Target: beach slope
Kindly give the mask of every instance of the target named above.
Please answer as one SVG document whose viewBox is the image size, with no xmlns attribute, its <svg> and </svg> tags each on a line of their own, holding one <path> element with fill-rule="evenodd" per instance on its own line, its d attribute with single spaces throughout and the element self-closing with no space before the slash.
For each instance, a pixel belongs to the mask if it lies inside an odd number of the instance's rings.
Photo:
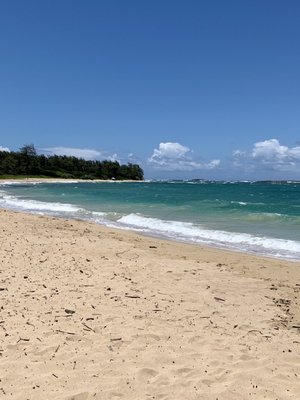
<svg viewBox="0 0 300 400">
<path fill-rule="evenodd" d="M 299 310 L 300 264 L 153 239 L 88 223 L 0 210 L 0 379 L 0 397 L 4 399 L 72 399 L 76 400 L 97 399 L 225 400 L 258 399 L 298 399 L 300 391 L 300 315 Z"/>
</svg>

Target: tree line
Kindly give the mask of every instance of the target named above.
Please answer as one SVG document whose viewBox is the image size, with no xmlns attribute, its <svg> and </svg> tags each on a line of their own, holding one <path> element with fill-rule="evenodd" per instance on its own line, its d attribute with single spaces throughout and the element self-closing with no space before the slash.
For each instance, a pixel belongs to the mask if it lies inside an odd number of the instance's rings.
<svg viewBox="0 0 300 400">
<path fill-rule="evenodd" d="M 128 163 L 127 165 L 121 165 L 116 161 L 106 161 L 87 160 L 71 156 L 62 156 L 54 155 L 48 156 L 42 155 L 38 155 L 34 145 L 24 145 L 19 151 L 15 152 L 0 151 L 0 175 L 9 175 L 51 177 L 55 178 L 96 179 L 137 180 L 143 180 L 144 176 L 142 168 L 137 164 Z"/>
</svg>

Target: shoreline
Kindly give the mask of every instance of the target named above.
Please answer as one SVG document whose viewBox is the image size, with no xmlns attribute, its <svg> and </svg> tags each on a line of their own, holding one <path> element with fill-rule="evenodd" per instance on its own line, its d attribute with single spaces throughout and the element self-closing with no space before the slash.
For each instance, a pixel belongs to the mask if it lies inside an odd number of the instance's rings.
<svg viewBox="0 0 300 400">
<path fill-rule="evenodd" d="M 129 232 L 135 235 L 141 236 L 147 238 L 185 245 L 194 246 L 201 249 L 210 249 L 213 251 L 225 252 L 260 258 L 286 262 L 294 264 L 296 263 L 300 263 L 300 260 L 295 258 L 288 258 L 283 256 L 279 256 L 264 254 L 260 254 L 253 251 L 248 250 L 241 250 L 239 249 L 219 246 L 216 244 L 201 243 L 193 242 L 189 242 L 188 240 L 171 237 L 149 232 L 143 231 L 129 227 L 113 226 L 87 219 L 62 215 L 53 215 L 45 213 L 41 213 L 37 211 L 32 211 L 13 208 L 0 207 L 0 211 L 3 210 L 9 211 L 17 213 L 22 213 L 30 215 L 34 215 L 43 216 L 47 218 L 56 218 L 64 220 L 75 221 L 80 221 L 93 224 L 97 226 L 103 227 L 107 229 L 113 229 L 117 231 L 124 232 Z"/>
<path fill-rule="evenodd" d="M 300 262 L 300 255 L 299 251 L 293 251 L 293 247 L 297 250 L 295 239 L 288 239 L 243 232 L 233 231 L 212 230 L 213 234 L 217 233 L 213 238 L 209 236 L 210 230 L 208 229 L 198 237 L 191 239 L 187 236 L 182 236 L 178 238 L 172 231 L 156 230 L 153 227 L 134 225 L 123 223 L 118 224 L 116 221 L 111 221 L 105 217 L 100 222 L 99 218 L 95 223 L 105 226 L 113 226 L 117 229 L 126 230 L 128 229 L 133 232 L 147 236 L 165 240 L 175 241 L 180 243 L 193 244 L 197 246 L 203 246 L 226 251 L 231 251 L 244 254 L 257 255 L 255 256 L 289 261 L 295 263 Z M 139 183 L 147 181 L 139 181 L 97 180 L 80 180 L 75 179 L 69 180 L 63 179 L 41 178 L 23 178 L 25 179 L 7 180 L 0 181 L 0 185 L 28 184 L 57 183 L 64 183 L 68 184 L 77 183 Z M 26 212 L 34 214 L 38 214 L 40 209 L 22 207 L 12 206 L 11 209 L 15 211 Z M 241 239 L 239 243 L 222 238 L 228 235 L 244 235 L 245 237 Z M 87 213 L 78 217 L 84 220 L 93 220 L 93 210 L 87 210 L 83 209 Z M 78 216 L 64 215 L 65 211 L 56 210 L 54 214 L 62 218 L 69 218 L 77 220 Z M 45 210 L 44 215 L 53 215 L 53 210 L 50 207 L 49 211 Z M 251 238 L 260 240 L 258 244 Z M 273 241 L 278 241 L 274 248 Z M 77 207 L 74 203 L 69 205 Z M 4 205 L 4 208 L 9 207 L 9 205 Z M 221 238 L 217 237 L 220 233 Z M 174 221 L 165 221 L 171 223 Z"/>
<path fill-rule="evenodd" d="M 20 178 L 12 179 L 14 178 L 6 179 L 8 178 L 0 179 L 0 184 L 9 184 L 14 183 L 18 184 L 27 183 L 79 183 L 99 183 L 103 182 L 112 183 L 128 182 L 132 183 L 135 182 L 142 183 L 140 182 L 145 182 L 145 180 L 125 180 L 109 179 L 105 180 L 97 179 L 78 179 L 58 178 L 27 178 L 25 177 L 21 179 Z"/>
<path fill-rule="evenodd" d="M 292 262 L 168 241 L 106 227 L 89 222 L 29 214 L 1 209 L 0 252 L 1 265 L 0 274 L 0 364 L 2 372 L 1 391 L 12 399 L 28 398 L 35 400 L 42 398 L 78 400 L 127 398 L 137 400 L 149 396 L 163 400 L 202 399 L 239 400 L 250 396 L 259 399 L 296 399 L 298 390 L 300 328 L 300 264 Z"/>
<path fill-rule="evenodd" d="M 247 261 L 252 259 L 260 263 L 264 262 L 274 266 L 279 265 L 294 269 L 294 266 L 299 275 L 300 280 L 300 260 L 279 258 L 231 249 L 226 249 L 211 245 L 186 242 L 182 240 L 174 240 L 170 238 L 138 231 L 126 228 L 113 227 L 87 220 L 55 215 L 39 214 L 35 212 L 28 212 L 21 210 L 15 210 L 0 207 L 0 216 L 4 213 L 19 214 L 30 217 L 43 218 L 47 220 L 55 220 L 63 222 L 85 224 L 108 232 L 113 232 L 117 235 L 128 237 L 133 240 L 149 240 L 149 242 L 157 242 L 166 245 L 186 248 L 193 253 L 199 251 L 209 255 L 216 262 L 220 262 L 224 257 L 232 260 L 244 258 L 244 256 Z"/>
</svg>

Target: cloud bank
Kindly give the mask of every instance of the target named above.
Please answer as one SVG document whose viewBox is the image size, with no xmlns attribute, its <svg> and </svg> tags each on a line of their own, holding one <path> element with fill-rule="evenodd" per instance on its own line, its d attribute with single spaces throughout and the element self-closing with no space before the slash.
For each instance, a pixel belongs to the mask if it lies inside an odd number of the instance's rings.
<svg viewBox="0 0 300 400">
<path fill-rule="evenodd" d="M 208 163 L 201 163 L 194 160 L 191 155 L 191 151 L 188 147 L 184 146 L 179 143 L 175 142 L 169 142 L 163 143 L 163 142 L 159 144 L 158 149 L 154 149 L 152 156 L 148 159 L 148 163 L 156 169 L 168 171 L 186 171 L 201 170 L 205 169 L 208 170 L 217 168 L 220 164 L 220 160 L 213 160 Z"/>
<path fill-rule="evenodd" d="M 233 155 L 234 165 L 238 167 L 244 167 L 249 170 L 249 169 L 254 170 L 259 169 L 284 172 L 287 171 L 293 172 L 300 171 L 300 146 L 292 147 L 281 145 L 277 139 L 270 139 L 260 142 L 254 143 L 252 150 L 249 152 L 238 150 L 234 150 Z"/>
<path fill-rule="evenodd" d="M 6 147 L 0 146 L 0 151 L 9 152 L 10 152 L 10 149 Z"/>
<path fill-rule="evenodd" d="M 48 155 L 69 156 L 73 156 L 78 158 L 82 158 L 86 160 L 91 160 L 103 157 L 103 153 L 93 149 L 78 148 L 64 147 L 50 147 L 48 148 L 43 148 L 39 149 L 39 151 Z"/>
<path fill-rule="evenodd" d="M 38 148 L 38 152 L 49 156 L 55 155 L 62 156 L 73 156 L 78 158 L 82 158 L 86 160 L 106 160 L 114 162 L 119 162 L 120 164 L 129 162 L 134 163 L 138 163 L 139 159 L 136 155 L 132 153 L 120 155 L 115 152 L 101 151 L 93 149 L 82 148 L 64 147 L 60 146 L 56 147 Z"/>
</svg>

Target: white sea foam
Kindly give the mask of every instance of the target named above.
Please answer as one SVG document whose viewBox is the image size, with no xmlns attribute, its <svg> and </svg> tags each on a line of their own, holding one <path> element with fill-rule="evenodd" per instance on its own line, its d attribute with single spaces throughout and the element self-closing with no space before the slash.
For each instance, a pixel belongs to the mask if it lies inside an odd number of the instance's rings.
<svg viewBox="0 0 300 400">
<path fill-rule="evenodd" d="M 72 213 L 80 211 L 81 209 L 71 204 L 67 204 L 54 202 L 43 202 L 35 200 L 25 199 L 20 199 L 20 198 L 4 194 L 3 195 L 3 191 L 0 195 L 0 206 L 10 208 L 17 210 L 35 211 L 39 211 L 59 213 Z"/>
<path fill-rule="evenodd" d="M 4 186 L 12 186 L 16 185 L 17 186 L 25 184 L 33 184 L 37 182 L 33 182 L 25 181 L 22 183 L 21 183 L 18 181 L 1 181 L 0 183 L 0 187 L 2 186 L 6 187 Z"/>
<path fill-rule="evenodd" d="M 224 248 L 239 250 L 279 257 L 294 259 L 300 259 L 300 242 L 275 238 L 251 235 L 246 233 L 230 232 L 218 230 L 214 230 L 206 229 L 200 226 L 191 223 L 175 221 L 166 221 L 154 218 L 149 218 L 136 214 L 128 214 L 117 221 L 122 225 L 130 227 L 134 229 L 148 233 L 156 234 L 174 239 L 217 246 Z"/>
<path fill-rule="evenodd" d="M 36 214 L 43 215 L 49 215 L 64 216 L 68 218 L 76 218 L 80 219 L 89 220 L 102 224 L 107 224 L 107 213 L 98 211 L 90 211 L 72 204 L 56 202 L 44 202 L 36 200 L 20 198 L 16 196 L 9 195 L 4 191 L 0 191 L 0 207 L 7 208 L 19 211 L 25 211 Z"/>
<path fill-rule="evenodd" d="M 43 180 L 37 181 L 23 180 L 17 181 L 19 180 L 4 180 L 0 182 L 0 187 L 3 186 L 21 186 L 25 185 L 32 186 L 43 184 L 50 184 L 48 183 L 55 184 L 68 184 L 81 183 L 81 181 L 80 180 L 70 179 L 72 180 L 67 180 L 67 179 L 62 181 L 61 179 L 55 180 L 56 179 L 51 179 L 51 181 Z"/>
<path fill-rule="evenodd" d="M 133 213 L 123 216 L 114 212 L 109 213 L 105 212 L 88 210 L 78 206 L 71 204 L 56 202 L 44 202 L 36 200 L 26 199 L 11 195 L 4 191 L 0 191 L 0 207 L 40 214 L 44 214 L 68 217 L 92 221 L 109 226 L 133 230 L 149 234 L 192 243 L 209 245 L 224 248 L 289 259 L 300 259 L 300 242 L 296 241 L 252 235 L 244 233 L 232 232 L 208 229 L 202 226 L 187 222 L 163 220 L 156 218 L 152 218 Z"/>
</svg>

